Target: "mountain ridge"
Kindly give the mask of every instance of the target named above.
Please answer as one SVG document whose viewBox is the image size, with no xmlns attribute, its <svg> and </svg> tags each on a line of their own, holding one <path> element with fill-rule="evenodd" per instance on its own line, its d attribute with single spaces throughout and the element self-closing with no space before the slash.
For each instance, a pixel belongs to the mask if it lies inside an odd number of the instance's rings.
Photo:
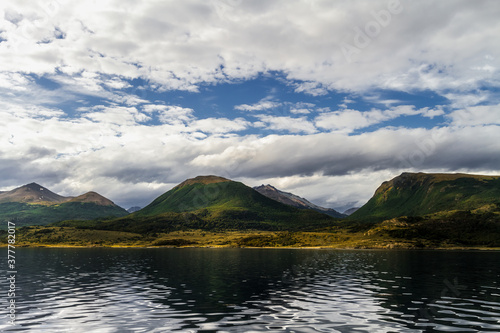
<svg viewBox="0 0 500 333">
<path fill-rule="evenodd" d="M 464 211 L 483 209 L 498 211 L 500 206 L 500 176 L 489 176 L 458 173 L 454 174 L 434 173 L 410 173 L 406 172 L 390 180 L 383 182 L 377 189 L 369 201 L 350 216 L 351 219 L 380 218 L 388 219 L 403 216 L 422 216 L 434 213 L 459 210 Z"/>
<path fill-rule="evenodd" d="M 54 203 L 59 203 L 70 200 L 72 197 L 67 197 L 61 196 L 34 182 L 19 187 L 14 189 L 10 191 L 5 191 L 0 194 L 0 203 L 9 202 L 41 203 L 49 204 Z"/>
<path fill-rule="evenodd" d="M 116 206 L 116 204 L 112 201 L 97 193 L 93 191 L 90 191 L 86 193 L 76 197 L 70 199 L 68 202 L 79 202 L 94 203 L 98 205 L 105 206 Z"/>
<path fill-rule="evenodd" d="M 185 186 L 196 184 L 212 184 L 216 183 L 229 182 L 230 180 L 223 177 L 212 175 L 201 175 L 193 178 L 189 178 L 175 186 L 174 189 L 177 188 L 181 188 Z"/>
<path fill-rule="evenodd" d="M 189 179 L 172 188 L 158 197 L 142 210 L 122 217 L 66 220 L 44 227 L 19 228 L 20 238 L 35 246 L 50 244 L 104 246 L 231 246 L 271 247 L 292 246 L 298 247 L 315 246 L 355 248 L 500 248 L 500 176 L 488 176 L 461 174 L 442 174 L 405 173 L 382 183 L 368 202 L 350 217 L 339 220 L 309 209 L 300 209 L 269 198 L 242 183 L 215 176 L 201 176 Z M 68 202 L 49 206 L 23 203 L 6 203 L 14 210 L 21 211 L 26 208 L 53 209 L 49 216 L 61 217 L 58 207 L 69 205 L 72 211 L 82 211 L 89 204 L 95 210 L 105 207 L 89 202 Z M 84 241 L 77 240 L 80 234 L 89 237 Z M 92 202 L 93 196 L 89 193 L 85 198 Z M 0 214 L 5 205 L 0 203 Z M 108 235 L 114 235 L 112 240 L 108 239 Z M 39 223 L 41 215 L 36 215 Z"/>
<path fill-rule="evenodd" d="M 19 226 L 26 225 L 43 225 L 68 219 L 81 219 L 85 220 L 98 218 L 123 216 L 129 214 L 124 209 L 115 204 L 110 200 L 95 192 L 91 191 L 76 197 L 67 197 L 59 195 L 36 183 L 30 183 L 12 190 L 0 193 L 0 221 L 16 221 Z"/>
<path fill-rule="evenodd" d="M 331 226 L 336 220 L 330 216 L 307 209 L 299 209 L 276 201 L 265 196 L 243 183 L 216 176 L 200 176 L 184 181 L 156 198 L 147 206 L 127 216 L 99 226 L 109 228 L 105 230 L 122 230 L 123 225 L 127 225 L 128 230 L 176 230 L 184 228 L 190 228 L 208 230 L 292 230 L 305 229 L 320 226 Z"/>
<path fill-rule="evenodd" d="M 336 218 L 341 218 L 347 216 L 335 210 L 330 208 L 326 208 L 316 205 L 312 203 L 306 199 L 289 192 L 284 192 L 269 184 L 266 185 L 262 184 L 262 185 L 254 187 L 256 191 L 272 199 L 285 204 L 295 207 L 303 209 L 312 209 L 321 213 L 323 213 Z"/>
</svg>

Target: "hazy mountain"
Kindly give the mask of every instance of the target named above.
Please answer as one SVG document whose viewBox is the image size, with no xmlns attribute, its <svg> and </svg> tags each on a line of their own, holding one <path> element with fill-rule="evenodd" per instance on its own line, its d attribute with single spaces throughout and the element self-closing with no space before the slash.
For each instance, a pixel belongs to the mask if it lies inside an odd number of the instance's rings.
<svg viewBox="0 0 500 333">
<path fill-rule="evenodd" d="M 130 208 L 126 210 L 130 213 L 133 213 L 140 210 L 141 209 L 143 208 L 139 206 L 132 206 L 134 207 L 130 207 Z"/>
<path fill-rule="evenodd" d="M 347 210 L 343 212 L 343 214 L 348 216 L 352 214 L 357 211 L 360 207 L 352 207 L 354 208 L 347 209 Z"/>
<path fill-rule="evenodd" d="M 255 190 L 260 193 L 267 197 L 287 205 L 303 209 L 312 209 L 321 213 L 329 215 L 336 218 L 341 218 L 347 216 L 340 213 L 333 209 L 321 207 L 314 204 L 303 198 L 288 192 L 286 192 L 279 190 L 273 186 L 268 184 L 254 187 Z"/>
</svg>

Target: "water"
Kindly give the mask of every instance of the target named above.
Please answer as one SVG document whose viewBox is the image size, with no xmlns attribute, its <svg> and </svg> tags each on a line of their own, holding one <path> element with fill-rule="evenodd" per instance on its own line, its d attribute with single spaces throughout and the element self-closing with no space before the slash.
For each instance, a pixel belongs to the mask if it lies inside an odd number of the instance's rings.
<svg viewBox="0 0 500 333">
<path fill-rule="evenodd" d="M 259 332 L 500 332 L 500 252 L 396 251 L 361 251 L 262 249 L 23 249 L 17 250 L 17 318 L 14 329 L 3 315 L 0 327 L 1 332 L 27 331 L 39 332 Z M 1 278 L 1 307 L 6 314 L 7 279 Z"/>
</svg>

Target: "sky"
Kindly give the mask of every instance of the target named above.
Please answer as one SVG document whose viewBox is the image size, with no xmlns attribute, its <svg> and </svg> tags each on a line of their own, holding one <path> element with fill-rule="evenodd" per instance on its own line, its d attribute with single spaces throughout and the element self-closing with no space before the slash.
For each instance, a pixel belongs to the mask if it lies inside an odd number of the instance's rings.
<svg viewBox="0 0 500 333">
<path fill-rule="evenodd" d="M 121 0 L 78 1 L 68 0 L 7 0 L 0 3 L 0 190 L 9 190 L 34 181 L 60 194 L 76 196 L 93 189 L 123 207 L 144 206 L 188 177 L 214 174 L 252 185 L 269 184 L 339 211 L 364 204 L 380 184 L 404 172 L 460 172 L 500 175 L 500 1 L 365 0 L 351 1 L 305 0 L 223 0 L 143 1 Z"/>
</svg>

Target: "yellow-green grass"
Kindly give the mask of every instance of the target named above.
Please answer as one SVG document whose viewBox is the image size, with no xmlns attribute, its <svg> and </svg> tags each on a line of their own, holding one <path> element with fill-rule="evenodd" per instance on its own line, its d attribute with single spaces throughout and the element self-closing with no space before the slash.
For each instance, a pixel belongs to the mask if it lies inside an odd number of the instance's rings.
<svg viewBox="0 0 500 333">
<path fill-rule="evenodd" d="M 276 248 L 321 248 L 344 249 L 383 249 L 406 248 L 414 249 L 425 248 L 440 248 L 445 249 L 468 248 L 481 248 L 496 249 L 492 247 L 470 244 L 468 246 L 448 240 L 429 240 L 417 238 L 407 239 L 391 236 L 392 231 L 407 228 L 407 223 L 395 220 L 385 222 L 366 230 L 333 229 L 314 232 L 281 232 L 248 230 L 244 231 L 220 231 L 214 232 L 199 230 L 189 230 L 143 235 L 127 232 L 101 230 L 81 229 L 70 227 L 30 227 L 18 229 L 16 233 L 16 246 L 42 247 L 244 247 L 251 248 L 255 247 Z M 2 237 L 2 244 L 6 246 L 6 237 Z"/>
</svg>

